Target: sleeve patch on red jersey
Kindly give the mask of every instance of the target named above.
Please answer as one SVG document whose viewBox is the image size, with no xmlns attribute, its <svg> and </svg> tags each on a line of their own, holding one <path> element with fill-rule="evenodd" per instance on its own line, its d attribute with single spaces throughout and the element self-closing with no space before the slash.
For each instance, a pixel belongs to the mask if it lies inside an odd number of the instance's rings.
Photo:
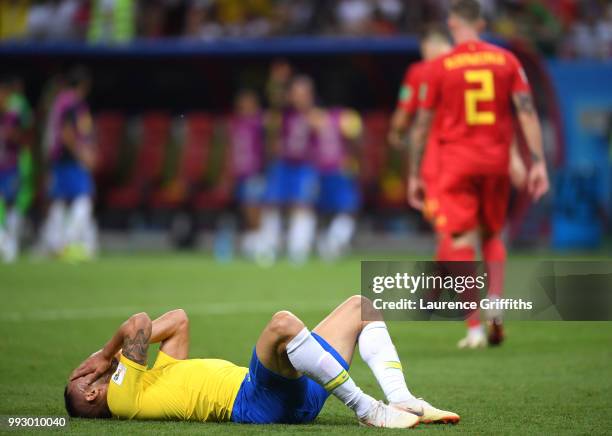
<svg viewBox="0 0 612 436">
<path fill-rule="evenodd" d="M 399 100 L 402 102 L 406 102 L 410 100 L 411 100 L 413 92 L 411 87 L 409 85 L 405 85 L 401 87 L 399 95 Z"/>
</svg>

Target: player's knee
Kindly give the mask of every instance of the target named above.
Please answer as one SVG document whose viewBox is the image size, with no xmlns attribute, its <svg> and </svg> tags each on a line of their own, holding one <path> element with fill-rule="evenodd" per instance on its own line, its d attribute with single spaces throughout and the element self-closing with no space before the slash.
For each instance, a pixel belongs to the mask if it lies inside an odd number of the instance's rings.
<svg viewBox="0 0 612 436">
<path fill-rule="evenodd" d="M 366 308 L 372 305 L 371 300 L 361 295 L 356 294 L 348 298 L 345 303 L 352 311 L 359 312 L 364 308 Z"/>
<path fill-rule="evenodd" d="M 452 235 L 452 244 L 454 248 L 471 247 L 475 247 L 477 243 L 478 239 L 479 233 L 477 229 Z"/>
<path fill-rule="evenodd" d="M 178 326 L 178 329 L 180 329 L 184 330 L 189 328 L 189 319 L 187 314 L 185 310 L 181 309 L 177 309 L 172 312 Z"/>
<path fill-rule="evenodd" d="M 299 333 L 304 327 L 304 323 L 289 311 L 279 311 L 273 315 L 268 327 L 274 334 L 281 338 L 285 338 L 292 337 Z"/>
</svg>

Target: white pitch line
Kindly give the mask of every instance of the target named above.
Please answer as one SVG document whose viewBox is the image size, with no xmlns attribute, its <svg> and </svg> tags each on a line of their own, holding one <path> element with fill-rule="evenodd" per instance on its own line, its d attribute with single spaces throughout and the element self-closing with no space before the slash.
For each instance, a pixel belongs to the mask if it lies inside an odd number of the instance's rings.
<svg viewBox="0 0 612 436">
<path fill-rule="evenodd" d="M 130 307 L 125 306 L 121 307 L 93 308 L 58 309 L 6 312 L 0 314 L 0 322 L 58 321 L 67 320 L 106 319 L 108 318 L 126 317 L 132 314 L 145 310 L 153 316 L 160 315 L 164 312 L 173 309 L 169 306 L 165 307 Z M 181 306 L 190 315 L 200 316 L 211 315 L 233 315 L 246 314 L 273 313 L 279 310 L 287 309 L 296 312 L 312 312 L 330 310 L 337 305 L 337 301 L 333 302 L 293 302 L 285 304 L 270 302 L 219 302 L 194 305 L 185 305 Z"/>
</svg>

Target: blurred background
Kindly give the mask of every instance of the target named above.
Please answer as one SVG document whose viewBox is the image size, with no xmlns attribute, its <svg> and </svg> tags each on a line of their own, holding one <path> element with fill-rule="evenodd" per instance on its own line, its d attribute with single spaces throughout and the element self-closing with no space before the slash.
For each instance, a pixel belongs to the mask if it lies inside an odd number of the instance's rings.
<svg viewBox="0 0 612 436">
<path fill-rule="evenodd" d="M 18 204 L 18 247 L 35 255 L 64 253 L 67 238 L 80 238 L 91 256 L 100 250 L 153 250 L 188 249 L 212 251 L 219 261 L 243 255 L 265 263 L 274 260 L 247 237 L 261 227 L 262 210 L 268 206 L 257 194 L 257 179 L 265 183 L 274 159 L 274 147 L 283 135 L 282 118 L 292 77 L 311 77 L 317 106 L 345 114 L 350 151 L 343 159 L 359 198 L 348 210 L 328 210 L 315 201 L 318 233 L 308 253 L 333 258 L 352 250 L 432 253 L 434 241 L 428 224 L 406 204 L 406 152 L 388 145 L 389 124 L 406 67 L 420 59 L 418 35 L 431 25 L 445 22 L 447 2 L 443 0 L 81 0 L 0 0 L 0 55 L 4 104 L 0 148 L 0 159 L 11 147 L 22 176 L 19 192 L 5 206 L 7 226 L 11 224 L 11 204 Z M 535 206 L 521 190 L 513 193 L 506 236 L 510 247 L 529 251 L 578 250 L 609 253 L 612 222 L 612 4 L 605 0 L 483 0 L 489 23 L 487 39 L 513 51 L 523 63 L 532 84 L 545 135 L 545 148 L 553 185 L 550 194 Z M 63 158 L 52 137 L 66 135 L 61 121 L 73 117 L 77 133 L 74 142 L 91 151 L 91 187 L 83 188 L 91 199 L 91 219 L 77 231 L 66 227 L 81 215 L 88 215 L 90 206 L 54 208 L 58 179 L 78 176 L 53 169 Z M 262 143 L 254 164 L 240 171 L 241 140 Z M 258 124 L 249 130 L 260 138 L 243 139 L 237 132 L 247 116 L 255 116 Z M 343 239 L 341 246 L 330 248 L 324 236 L 333 233 Z M 349 218 L 340 231 L 332 231 L 335 217 Z M 6 256 L 10 260 L 16 257 L 15 247 Z M 252 177 L 246 185 L 244 170 Z"/>
</svg>

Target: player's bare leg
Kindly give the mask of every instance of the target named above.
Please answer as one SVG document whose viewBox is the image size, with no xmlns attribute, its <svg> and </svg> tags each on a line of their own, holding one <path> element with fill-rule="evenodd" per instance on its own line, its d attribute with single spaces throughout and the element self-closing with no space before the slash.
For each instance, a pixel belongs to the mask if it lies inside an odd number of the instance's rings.
<svg viewBox="0 0 612 436">
<path fill-rule="evenodd" d="M 256 238 L 256 244 L 257 246 L 255 256 L 258 263 L 264 266 L 272 265 L 276 260 L 280 246 L 282 226 L 281 208 L 277 205 L 268 205 L 262 208 L 260 218 L 259 229 Z"/>
<path fill-rule="evenodd" d="M 247 204 L 242 207 L 242 215 L 244 220 L 245 228 L 241 243 L 241 248 L 244 255 L 249 258 L 255 257 L 258 243 L 258 230 L 260 227 L 260 213 L 261 211 L 259 207 L 254 205 Z"/>
<path fill-rule="evenodd" d="M 480 240 L 481 235 L 479 229 L 474 229 L 468 231 L 453 235 L 443 240 L 440 247 L 438 255 L 438 260 L 443 261 L 475 261 L 476 247 Z M 480 321 L 480 313 L 476 310 L 469 315 L 466 320 L 468 331 L 466 336 L 458 342 L 458 348 L 480 348 L 485 347 L 487 343 L 485 333 Z"/>
<path fill-rule="evenodd" d="M 361 424 L 370 426 L 396 428 L 409 428 L 418 424 L 419 418 L 415 415 L 388 406 L 363 393 L 339 362 L 312 336 L 301 320 L 289 312 L 282 311 L 275 314 L 262 333 L 256 344 L 256 352 L 259 360 L 268 369 L 286 378 L 297 378 L 303 373 L 321 385 L 355 412 Z M 352 348 L 354 349 L 361 322 L 350 316 L 344 323 L 344 333 L 330 338 L 330 345 L 339 347 L 345 353 L 341 356 L 351 359 L 352 355 L 347 346 L 352 337 Z M 326 327 L 322 331 L 329 331 Z"/>
<path fill-rule="evenodd" d="M 311 207 L 307 205 L 295 205 L 290 209 L 289 220 L 289 226 L 287 236 L 287 252 L 290 260 L 296 264 L 302 264 L 308 259 L 316 231 L 316 215 Z"/>
<path fill-rule="evenodd" d="M 457 414 L 435 408 L 423 400 L 414 397 L 407 387 L 400 360 L 383 319 L 382 313 L 374 308 L 371 301 L 361 296 L 357 295 L 351 297 L 339 306 L 313 330 L 335 348 L 347 362 L 351 362 L 357 342 L 361 357 L 369 366 L 382 389 L 390 405 L 418 416 L 423 423 L 456 423 L 460 419 Z"/>
</svg>

